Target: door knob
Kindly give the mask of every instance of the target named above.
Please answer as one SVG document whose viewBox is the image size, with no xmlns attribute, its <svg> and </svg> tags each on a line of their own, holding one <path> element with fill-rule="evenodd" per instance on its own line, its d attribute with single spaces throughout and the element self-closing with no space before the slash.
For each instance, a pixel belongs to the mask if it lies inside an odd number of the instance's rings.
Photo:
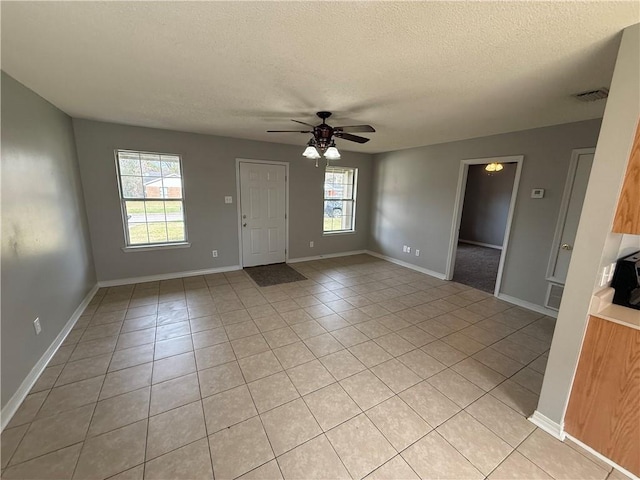
<svg viewBox="0 0 640 480">
<path fill-rule="evenodd" d="M 247 225 L 247 223 L 243 223 L 243 227 L 246 227 Z"/>
<path fill-rule="evenodd" d="M 571 250 L 572 250 L 573 247 L 570 245 L 566 243 L 565 243 L 561 245 L 561 248 L 568 251 Z"/>
</svg>

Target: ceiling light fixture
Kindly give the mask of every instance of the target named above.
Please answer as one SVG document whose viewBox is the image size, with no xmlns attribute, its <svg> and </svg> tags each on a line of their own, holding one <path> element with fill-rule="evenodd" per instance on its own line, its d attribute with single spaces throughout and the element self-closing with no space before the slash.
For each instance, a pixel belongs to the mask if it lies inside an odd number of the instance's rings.
<svg viewBox="0 0 640 480">
<path fill-rule="evenodd" d="M 315 146 L 315 142 L 312 138 L 308 143 L 307 146 L 302 155 L 307 158 L 313 159 L 317 159 L 321 157 L 318 151 Z"/>
<path fill-rule="evenodd" d="M 336 147 L 335 145 L 335 141 L 332 141 L 331 145 L 328 147 L 324 153 L 325 158 L 327 158 L 327 160 L 339 160 L 341 157 L 340 153 Z"/>
<path fill-rule="evenodd" d="M 504 167 L 501 163 L 494 163 L 496 162 L 485 165 L 485 170 L 490 173 L 502 171 Z"/>
<path fill-rule="evenodd" d="M 330 160 L 338 160 L 342 157 L 333 140 L 329 146 L 326 142 L 319 142 L 312 138 L 309 141 L 302 155 L 305 157 L 316 161 L 315 167 L 318 167 L 318 161 L 321 157 L 320 151 L 324 156 L 327 160 L 327 166 Z"/>
</svg>

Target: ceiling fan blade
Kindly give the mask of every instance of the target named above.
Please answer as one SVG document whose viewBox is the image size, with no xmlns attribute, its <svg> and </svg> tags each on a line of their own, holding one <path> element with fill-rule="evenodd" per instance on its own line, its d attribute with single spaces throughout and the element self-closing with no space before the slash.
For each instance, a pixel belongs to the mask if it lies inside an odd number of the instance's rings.
<svg viewBox="0 0 640 480">
<path fill-rule="evenodd" d="M 334 132 L 334 136 L 335 136 L 342 139 L 351 141 L 363 144 L 367 142 L 371 139 L 355 135 L 351 135 L 351 134 L 338 131 L 339 132 Z"/>
<path fill-rule="evenodd" d="M 307 131 L 289 130 L 268 130 L 267 133 L 285 133 L 283 132 L 292 133 L 314 133 L 311 131 Z"/>
<path fill-rule="evenodd" d="M 368 125 L 354 125 L 350 126 L 344 126 L 334 127 L 334 130 L 337 130 L 347 132 L 355 132 L 359 133 L 364 132 L 370 132 L 372 133 L 376 131 L 372 126 Z"/>
<path fill-rule="evenodd" d="M 294 120 L 292 119 L 291 121 L 301 124 L 313 127 L 315 127 L 314 125 L 304 122 L 296 120 Z"/>
</svg>

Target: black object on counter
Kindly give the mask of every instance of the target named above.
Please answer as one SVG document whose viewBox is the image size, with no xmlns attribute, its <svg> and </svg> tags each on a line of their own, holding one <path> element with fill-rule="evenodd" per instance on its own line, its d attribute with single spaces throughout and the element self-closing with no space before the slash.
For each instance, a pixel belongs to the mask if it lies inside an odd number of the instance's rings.
<svg viewBox="0 0 640 480">
<path fill-rule="evenodd" d="M 615 270 L 611 285 L 615 290 L 613 301 L 614 304 L 640 310 L 640 251 L 622 258 L 617 261 Z"/>
</svg>

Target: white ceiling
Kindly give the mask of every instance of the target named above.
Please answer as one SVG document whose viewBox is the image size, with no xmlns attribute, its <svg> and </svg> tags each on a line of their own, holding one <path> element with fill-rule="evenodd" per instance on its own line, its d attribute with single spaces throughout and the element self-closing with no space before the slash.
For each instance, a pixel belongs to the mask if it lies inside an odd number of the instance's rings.
<svg viewBox="0 0 640 480">
<path fill-rule="evenodd" d="M 377 152 L 601 117 L 605 102 L 579 103 L 570 94 L 610 85 L 621 29 L 640 20 L 640 2 L 478 2 L 94 2 L 1 2 L 2 69 L 70 115 L 120 123 L 303 145 L 308 138 L 300 134 L 266 134 L 266 129 L 296 129 L 290 118 L 316 123 L 316 110 L 333 110 L 332 126 L 367 122 L 377 129 L 366 146 L 339 140 L 340 149 Z"/>
</svg>

